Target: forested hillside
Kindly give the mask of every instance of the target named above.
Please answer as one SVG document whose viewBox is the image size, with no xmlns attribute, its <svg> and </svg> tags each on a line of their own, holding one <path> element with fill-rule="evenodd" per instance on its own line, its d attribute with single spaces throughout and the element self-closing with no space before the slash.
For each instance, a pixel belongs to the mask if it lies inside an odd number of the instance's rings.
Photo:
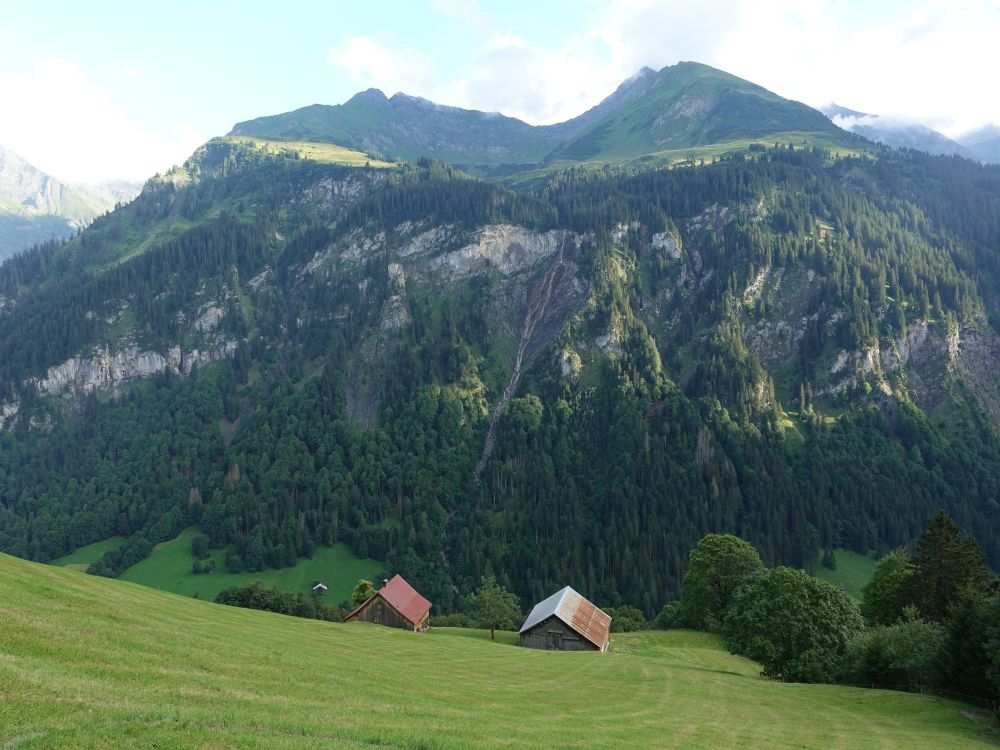
<svg viewBox="0 0 1000 750">
<path fill-rule="evenodd" d="M 707 532 L 733 532 L 753 542 L 766 563 L 812 568 L 821 549 L 883 550 L 912 541 L 939 507 L 976 535 L 994 568 L 1000 566 L 1000 387 L 995 376 L 1000 359 L 1000 169 L 953 158 L 881 150 L 849 159 L 781 144 L 678 170 L 561 170 L 519 193 L 431 160 L 388 166 L 348 166 L 305 159 L 298 151 L 216 138 L 182 168 L 149 183 L 137 201 L 99 220 L 75 241 L 35 249 L 0 269 L 0 550 L 43 561 L 117 534 L 128 539 L 91 570 L 115 576 L 190 525 L 202 530 L 235 571 L 287 566 L 323 545 L 341 542 L 405 575 L 446 612 L 487 572 L 529 601 L 567 583 L 604 605 L 634 604 L 650 615 L 677 594 L 690 548 Z"/>
</svg>

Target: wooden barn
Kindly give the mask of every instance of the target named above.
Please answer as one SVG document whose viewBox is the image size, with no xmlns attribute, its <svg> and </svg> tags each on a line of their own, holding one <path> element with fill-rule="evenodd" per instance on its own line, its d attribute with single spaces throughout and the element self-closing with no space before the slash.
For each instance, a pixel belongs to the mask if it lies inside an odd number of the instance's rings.
<svg viewBox="0 0 1000 750">
<path fill-rule="evenodd" d="M 348 615 L 344 621 L 357 620 L 415 631 L 425 631 L 432 604 L 415 590 L 407 581 L 397 574 L 390 580 L 384 582 L 382 588 Z"/>
<path fill-rule="evenodd" d="M 525 647 L 552 650 L 571 651 L 595 650 L 602 652 L 607 651 L 610 641 L 611 617 L 568 586 L 536 604 L 520 629 L 520 645 Z"/>
</svg>

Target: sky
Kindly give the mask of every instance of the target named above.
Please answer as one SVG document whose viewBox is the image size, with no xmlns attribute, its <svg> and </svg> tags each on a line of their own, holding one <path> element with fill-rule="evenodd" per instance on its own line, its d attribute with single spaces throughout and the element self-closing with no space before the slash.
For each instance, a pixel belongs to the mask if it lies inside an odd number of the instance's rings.
<svg viewBox="0 0 1000 750">
<path fill-rule="evenodd" d="M 369 87 L 418 95 L 443 104 L 500 112 L 537 124 L 563 121 L 593 106 L 644 65 L 657 69 L 688 59 L 712 65 L 815 107 L 834 101 L 856 110 L 926 124 L 952 136 L 1000 119 L 995 73 L 1000 70 L 1000 0 L 653 0 L 427 0 L 350 2 L 176 0 L 157 4 L 110 0 L 48 0 L 44 3 L 5 3 L 0 18 L 0 145 L 65 181 L 140 180 L 178 164 L 208 138 L 227 133 L 236 122 L 317 103 L 336 104 Z"/>
</svg>

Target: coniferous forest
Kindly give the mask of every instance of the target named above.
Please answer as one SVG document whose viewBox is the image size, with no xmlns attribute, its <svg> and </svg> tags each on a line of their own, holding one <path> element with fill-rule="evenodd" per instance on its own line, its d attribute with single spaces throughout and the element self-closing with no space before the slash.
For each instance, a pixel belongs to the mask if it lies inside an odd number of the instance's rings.
<svg viewBox="0 0 1000 750">
<path fill-rule="evenodd" d="M 1000 345 L 1000 170 L 961 159 L 879 149 L 848 155 L 782 144 L 675 168 L 573 168 L 506 185 L 478 179 L 431 159 L 381 169 L 324 164 L 220 138 L 201 148 L 184 167 L 149 181 L 141 195 L 67 242 L 41 246 L 0 265 L 0 550 L 43 562 L 116 534 L 127 539 L 89 571 L 114 577 L 189 526 L 198 527 L 234 571 L 284 567 L 338 541 L 411 579 L 444 612 L 456 610 L 485 575 L 531 602 L 568 583 L 597 602 L 638 606 L 648 618 L 680 593 L 690 550 L 707 532 L 733 533 L 753 543 L 765 563 L 811 570 L 823 549 L 882 553 L 913 542 L 940 508 L 978 540 L 992 569 L 1000 568 Z M 474 481 L 494 408 L 510 381 L 519 352 L 524 361 L 480 480 Z M 475 260 L 483 228 L 501 226 L 512 237 L 502 258 Z M 171 362 L 134 377 L 147 352 Z"/>
</svg>

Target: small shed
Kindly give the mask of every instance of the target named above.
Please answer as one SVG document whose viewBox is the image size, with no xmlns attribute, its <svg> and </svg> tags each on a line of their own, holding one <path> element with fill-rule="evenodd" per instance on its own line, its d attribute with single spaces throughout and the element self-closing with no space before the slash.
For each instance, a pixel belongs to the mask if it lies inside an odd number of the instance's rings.
<svg viewBox="0 0 1000 750">
<path fill-rule="evenodd" d="M 397 574 L 390 580 L 383 582 L 383 587 L 367 600 L 356 608 L 346 617 L 345 621 L 357 620 L 415 631 L 425 631 L 432 604 L 415 590 L 407 581 Z"/>
<path fill-rule="evenodd" d="M 520 630 L 520 645 L 524 647 L 565 651 L 582 651 L 593 650 L 604 652 L 609 648 L 611 617 L 573 589 L 567 586 L 534 606 Z"/>
<path fill-rule="evenodd" d="M 318 595 L 323 595 L 328 591 L 328 587 L 322 582 L 317 582 L 311 589 L 313 594 Z"/>
</svg>

